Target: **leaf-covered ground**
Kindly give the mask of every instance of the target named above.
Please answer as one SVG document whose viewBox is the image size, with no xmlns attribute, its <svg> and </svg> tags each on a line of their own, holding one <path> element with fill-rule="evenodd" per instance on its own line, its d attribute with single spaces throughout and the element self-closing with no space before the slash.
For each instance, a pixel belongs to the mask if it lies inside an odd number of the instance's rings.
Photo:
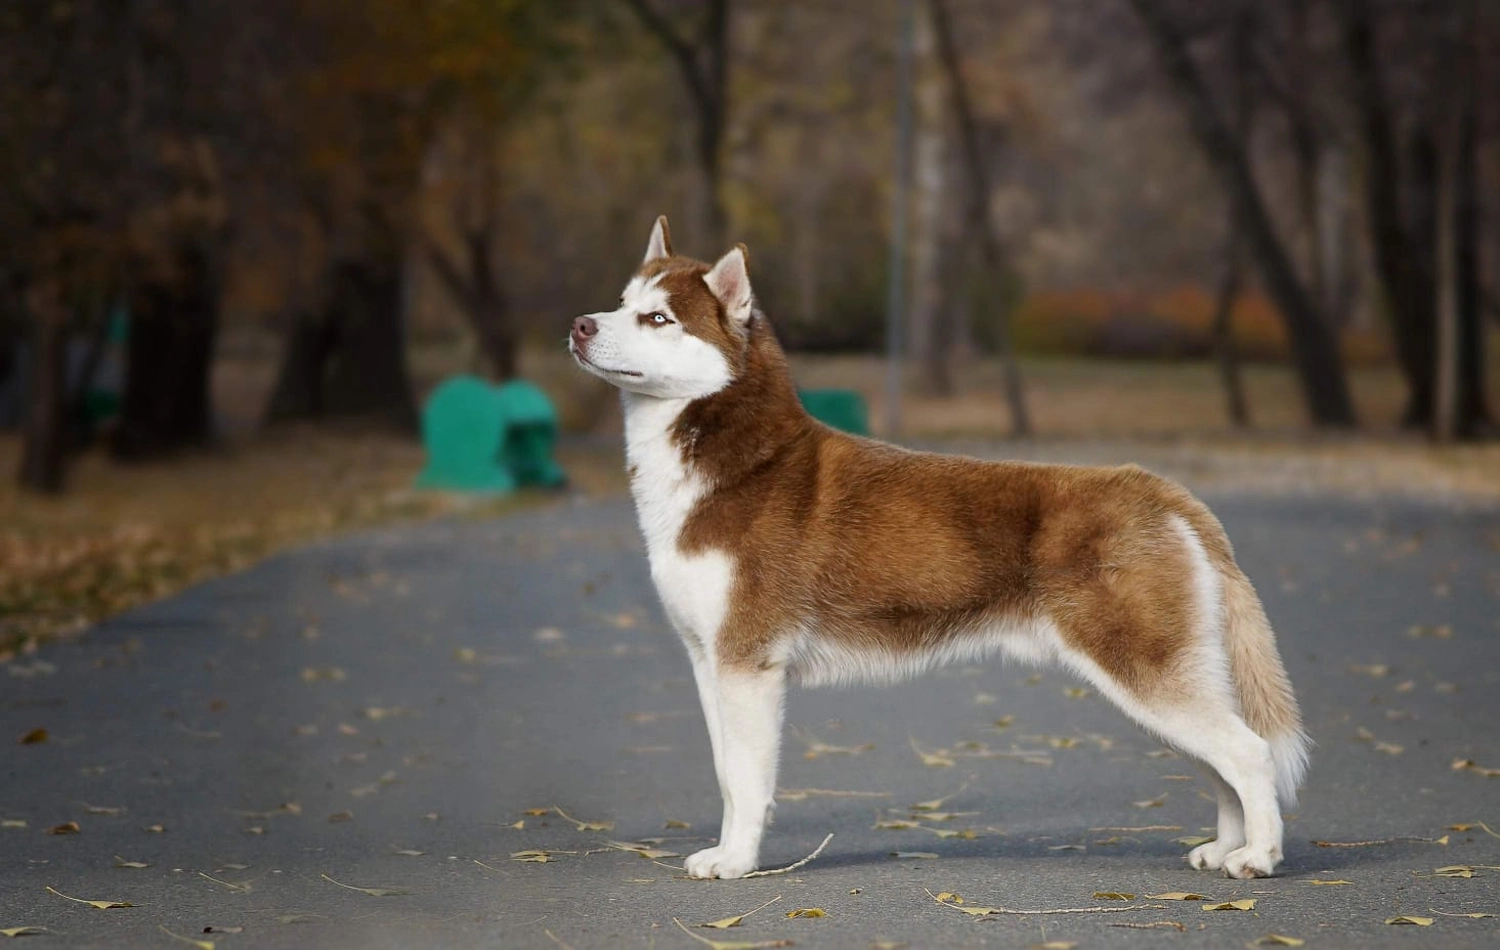
<svg viewBox="0 0 1500 950">
<path fill-rule="evenodd" d="M 623 499 L 571 500 L 497 519 L 452 519 L 384 528 L 304 547 L 1 664 L 0 927 L 40 946 L 395 947 L 915 947 L 1398 946 L 1487 947 L 1499 939 L 1500 857 L 1500 561 L 1493 508 L 1318 497 L 1259 499 L 1229 493 L 1215 499 L 1245 566 L 1265 597 L 1318 747 L 1301 808 L 1289 821 L 1284 876 L 1245 883 L 1187 869 L 1181 855 L 1211 832 L 1213 808 L 1197 775 L 1064 674 L 1002 665 L 953 669 L 890 689 L 793 692 L 777 816 L 764 852 L 766 867 L 790 871 L 732 883 L 684 880 L 680 860 L 715 834 L 720 806 L 687 663 L 654 604 L 631 512 Z"/>
<path fill-rule="evenodd" d="M 8 476 L 18 465 L 20 444 L 14 435 L 0 439 L 0 523 L 0 658 L 11 655 L 31 641 L 69 633 L 123 610 L 164 597 L 197 581 L 245 568 L 289 546 L 375 524 L 421 519 L 462 510 L 495 513 L 514 507 L 511 501 L 475 504 L 447 495 L 411 491 L 412 480 L 423 463 L 422 449 L 415 440 L 393 436 L 344 436 L 308 429 L 259 437 L 207 453 L 183 455 L 152 464 L 114 465 L 99 450 L 85 454 L 71 467 L 67 492 L 55 499 L 20 493 Z M 575 480 L 588 485 L 601 464 L 597 452 L 582 452 L 566 459 Z"/>
</svg>

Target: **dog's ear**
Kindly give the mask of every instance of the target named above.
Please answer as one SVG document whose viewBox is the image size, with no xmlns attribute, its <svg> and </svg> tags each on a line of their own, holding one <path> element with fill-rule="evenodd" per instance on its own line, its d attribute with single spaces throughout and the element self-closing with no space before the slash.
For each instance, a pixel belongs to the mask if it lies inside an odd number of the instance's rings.
<svg viewBox="0 0 1500 950">
<path fill-rule="evenodd" d="M 741 327 L 749 322 L 752 312 L 752 292 L 747 269 L 748 252 L 743 244 L 737 244 L 735 248 L 723 256 L 704 277 L 707 286 L 724 307 L 733 322 Z"/>
<path fill-rule="evenodd" d="M 669 227 L 666 215 L 661 215 L 656 220 L 652 229 L 643 261 L 645 263 L 658 259 L 672 256 Z"/>
</svg>

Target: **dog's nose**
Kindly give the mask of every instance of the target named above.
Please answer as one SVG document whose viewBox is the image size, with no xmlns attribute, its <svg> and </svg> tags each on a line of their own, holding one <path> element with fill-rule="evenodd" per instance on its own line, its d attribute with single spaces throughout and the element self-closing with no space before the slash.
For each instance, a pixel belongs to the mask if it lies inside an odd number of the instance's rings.
<svg viewBox="0 0 1500 950">
<path fill-rule="evenodd" d="M 596 335 L 598 328 L 597 322 L 593 318 L 586 316 L 579 316 L 573 321 L 572 328 L 572 335 L 578 338 L 585 339 Z"/>
</svg>

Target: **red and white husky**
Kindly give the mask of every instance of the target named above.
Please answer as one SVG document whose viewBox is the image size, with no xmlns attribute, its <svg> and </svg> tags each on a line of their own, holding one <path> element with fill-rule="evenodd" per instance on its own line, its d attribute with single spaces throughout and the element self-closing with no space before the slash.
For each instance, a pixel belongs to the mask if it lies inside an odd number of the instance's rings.
<svg viewBox="0 0 1500 950">
<path fill-rule="evenodd" d="M 672 253 L 665 217 L 656 220 L 642 264 L 614 310 L 575 318 L 568 347 L 580 366 L 622 390 L 628 472 L 653 578 L 666 614 L 688 649 L 710 737 L 724 808 L 719 844 L 689 856 L 685 868 L 696 878 L 738 878 L 755 868 L 776 785 L 785 685 L 895 680 L 936 666 L 997 653 L 1063 665 L 1092 684 L 1142 727 L 1199 764 L 1218 792 L 1217 838 L 1189 853 L 1190 864 L 1241 878 L 1272 875 L 1282 857 L 1282 806 L 1292 806 L 1310 746 L 1266 616 L 1216 517 L 1182 487 L 1136 467 L 1092 468 L 981 461 L 914 452 L 830 430 L 804 413 L 773 330 L 755 306 L 742 245 L 710 265 Z"/>
</svg>

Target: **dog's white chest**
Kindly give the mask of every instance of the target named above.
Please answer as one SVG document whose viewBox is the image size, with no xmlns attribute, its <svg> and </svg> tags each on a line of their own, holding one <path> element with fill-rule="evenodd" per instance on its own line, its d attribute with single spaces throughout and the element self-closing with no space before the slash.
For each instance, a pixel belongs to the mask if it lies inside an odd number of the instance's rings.
<svg viewBox="0 0 1500 950">
<path fill-rule="evenodd" d="M 669 619 L 683 639 L 710 646 L 726 616 L 733 579 L 733 561 L 725 552 L 714 550 L 683 554 L 679 542 L 685 523 L 707 488 L 702 479 L 684 466 L 680 451 L 671 439 L 671 425 L 685 403 L 674 400 L 660 400 L 629 395 L 625 398 L 626 452 L 637 515 L 647 548 L 652 578 Z"/>
</svg>

